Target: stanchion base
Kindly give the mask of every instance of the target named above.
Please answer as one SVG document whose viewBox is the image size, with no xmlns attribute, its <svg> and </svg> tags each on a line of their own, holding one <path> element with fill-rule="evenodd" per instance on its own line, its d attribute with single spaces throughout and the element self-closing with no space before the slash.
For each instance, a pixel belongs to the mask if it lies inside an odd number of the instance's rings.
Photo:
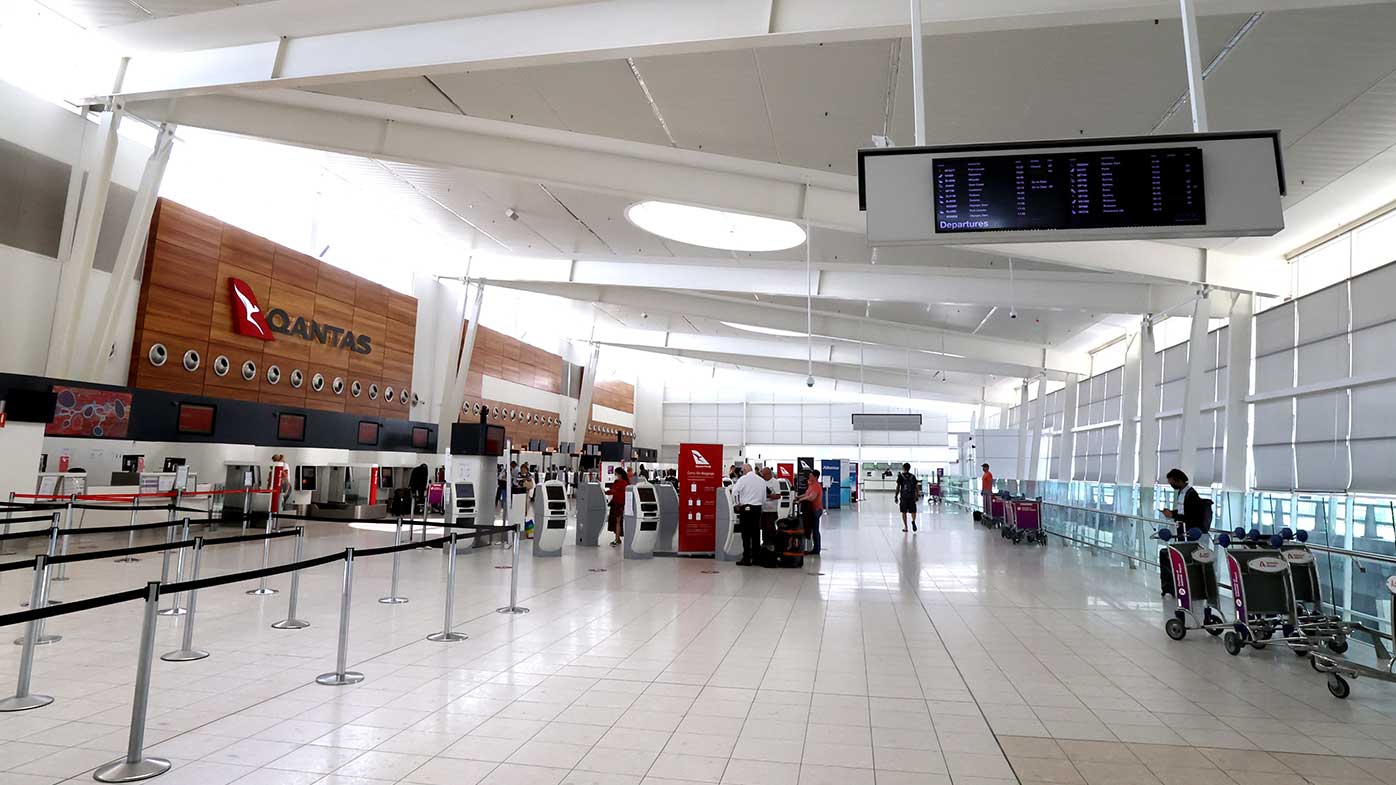
<svg viewBox="0 0 1396 785">
<path fill-rule="evenodd" d="M 514 606 L 507 606 L 496 609 L 496 612 L 500 614 L 508 614 L 515 615 L 526 614 L 530 612 L 530 609 L 526 607 Z"/>
<path fill-rule="evenodd" d="M 119 563 L 132 563 L 141 561 L 139 558 L 130 556 L 122 557 L 114 560 L 114 562 Z"/>
<path fill-rule="evenodd" d="M 427 636 L 427 640 L 437 642 L 455 642 L 467 640 L 468 636 L 462 633 L 454 632 L 439 632 Z"/>
<path fill-rule="evenodd" d="M 364 674 L 352 671 L 347 671 L 343 673 L 327 673 L 321 675 L 316 678 L 316 683 L 326 686 L 340 686 L 356 684 L 364 680 Z"/>
<path fill-rule="evenodd" d="M 246 591 L 244 594 L 256 596 L 268 596 L 278 594 L 279 590 L 274 589 L 267 587 L 260 587 L 256 589 Z"/>
<path fill-rule="evenodd" d="M 139 781 L 155 777 L 163 774 L 170 770 L 171 764 L 169 760 L 150 757 L 135 763 L 130 763 L 123 759 L 99 768 L 93 772 L 94 779 L 100 782 L 115 783 L 122 783 Z"/>
<path fill-rule="evenodd" d="M 161 616 L 178 616 L 187 614 L 187 609 L 182 607 L 175 606 L 170 608 L 160 609 L 157 613 Z"/>
<path fill-rule="evenodd" d="M 46 706 L 53 702 L 54 698 L 46 695 L 31 694 L 23 697 L 14 696 L 0 700 L 0 712 L 15 712 L 29 710 Z"/>
<path fill-rule="evenodd" d="M 404 604 L 409 602 L 409 598 L 403 597 L 390 596 L 381 598 L 377 601 L 381 604 L 387 604 L 391 605 Z"/>
<path fill-rule="evenodd" d="M 302 629 L 311 626 L 308 621 L 297 619 L 286 619 L 272 624 L 270 628 L 277 629 Z"/>
<path fill-rule="evenodd" d="M 47 645 L 59 642 L 63 639 L 63 636 L 55 634 L 46 634 L 38 637 L 35 642 L 36 645 Z M 14 645 L 24 645 L 26 641 L 24 637 L 20 637 L 13 641 Z"/>
<path fill-rule="evenodd" d="M 200 660 L 210 656 L 209 652 L 195 649 L 181 649 L 164 654 L 159 658 L 163 661 L 174 662 L 183 662 Z"/>
</svg>

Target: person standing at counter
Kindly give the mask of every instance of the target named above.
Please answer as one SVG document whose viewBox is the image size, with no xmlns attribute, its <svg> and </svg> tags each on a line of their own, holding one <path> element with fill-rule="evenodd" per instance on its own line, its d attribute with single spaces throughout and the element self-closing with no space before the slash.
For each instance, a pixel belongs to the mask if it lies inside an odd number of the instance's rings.
<svg viewBox="0 0 1396 785">
<path fill-rule="evenodd" d="M 613 533 L 612 547 L 619 546 L 623 535 L 623 519 L 626 495 L 629 482 L 627 473 L 624 468 L 618 467 L 615 472 L 614 478 L 608 489 L 609 500 L 608 519 L 608 530 Z"/>
<path fill-rule="evenodd" d="M 806 491 L 798 500 L 801 512 L 801 518 L 807 535 L 810 539 L 811 547 L 806 551 L 806 555 L 819 555 L 821 550 L 820 520 L 824 507 L 824 490 L 822 485 L 819 481 L 820 472 L 814 469 L 810 469 L 806 472 L 808 479 Z"/>
<path fill-rule="evenodd" d="M 732 498 L 735 512 L 738 518 L 743 547 L 742 558 L 737 562 L 737 566 L 752 566 L 755 562 L 759 542 L 762 506 L 768 494 L 766 483 L 753 469 L 749 463 L 743 466 L 743 474 L 732 487 Z"/>
<path fill-rule="evenodd" d="M 272 455 L 270 471 L 268 477 L 269 487 L 274 498 L 273 509 L 278 512 L 283 509 L 292 492 L 289 474 L 289 466 L 285 460 L 284 454 L 279 454 Z"/>
</svg>

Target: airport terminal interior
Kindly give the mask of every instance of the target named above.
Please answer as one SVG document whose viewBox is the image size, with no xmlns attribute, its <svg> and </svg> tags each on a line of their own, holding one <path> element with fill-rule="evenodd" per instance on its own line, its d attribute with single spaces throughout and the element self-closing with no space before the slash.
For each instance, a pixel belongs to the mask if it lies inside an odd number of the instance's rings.
<svg viewBox="0 0 1396 785">
<path fill-rule="evenodd" d="M 5 0 L 0 13 L 0 785 L 146 781 L 190 785 L 1396 785 L 1396 156 L 1396 1 L 1310 0 Z"/>
</svg>

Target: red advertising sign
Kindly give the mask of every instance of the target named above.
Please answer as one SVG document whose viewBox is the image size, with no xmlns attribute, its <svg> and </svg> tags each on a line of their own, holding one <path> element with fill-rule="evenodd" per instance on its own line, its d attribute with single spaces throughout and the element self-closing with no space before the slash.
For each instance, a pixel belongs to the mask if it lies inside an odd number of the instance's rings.
<svg viewBox="0 0 1396 785">
<path fill-rule="evenodd" d="M 776 466 L 777 477 L 787 479 L 793 486 L 794 480 L 794 463 L 778 463 Z"/>
<path fill-rule="evenodd" d="M 377 503 L 378 492 L 378 488 L 380 477 L 380 467 L 376 465 L 371 466 L 370 475 L 369 504 L 373 505 Z"/>
<path fill-rule="evenodd" d="M 679 553 L 714 553 L 715 547 L 716 490 L 721 487 L 722 471 L 722 445 L 685 443 L 679 445 L 679 493 L 680 505 L 678 547 Z"/>
</svg>

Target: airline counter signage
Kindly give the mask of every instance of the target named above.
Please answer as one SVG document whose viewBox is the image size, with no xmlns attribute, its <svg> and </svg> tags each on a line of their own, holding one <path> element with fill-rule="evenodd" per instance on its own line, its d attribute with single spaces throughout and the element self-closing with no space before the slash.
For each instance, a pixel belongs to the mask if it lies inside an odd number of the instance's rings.
<svg viewBox="0 0 1396 785">
<path fill-rule="evenodd" d="M 776 463 L 776 468 L 777 476 L 790 482 L 793 488 L 795 480 L 794 464 L 787 462 Z"/>
<path fill-rule="evenodd" d="M 342 327 L 317 322 L 301 316 L 293 317 L 284 310 L 276 308 L 263 312 L 251 287 L 240 279 L 230 277 L 228 281 L 233 314 L 233 331 L 241 335 L 267 341 L 275 341 L 275 334 L 292 336 L 358 354 L 367 355 L 372 353 L 372 340 L 370 336 L 361 334 L 357 335 L 352 331 Z"/>
<path fill-rule="evenodd" d="M 716 489 L 721 487 L 723 475 L 723 445 L 683 443 L 679 445 L 679 525 L 677 551 L 682 554 L 713 553 L 715 549 Z"/>
</svg>

